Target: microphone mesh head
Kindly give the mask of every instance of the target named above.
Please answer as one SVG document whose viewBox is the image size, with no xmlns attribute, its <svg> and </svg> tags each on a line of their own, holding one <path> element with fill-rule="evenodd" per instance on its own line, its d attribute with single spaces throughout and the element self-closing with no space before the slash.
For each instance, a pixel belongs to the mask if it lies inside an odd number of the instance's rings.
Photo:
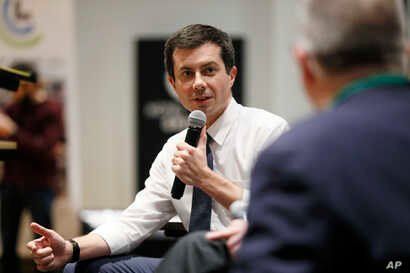
<svg viewBox="0 0 410 273">
<path fill-rule="evenodd" d="M 202 128 L 206 123 L 206 116 L 202 111 L 198 110 L 194 110 L 189 114 L 188 121 L 188 126 L 192 128 Z"/>
</svg>

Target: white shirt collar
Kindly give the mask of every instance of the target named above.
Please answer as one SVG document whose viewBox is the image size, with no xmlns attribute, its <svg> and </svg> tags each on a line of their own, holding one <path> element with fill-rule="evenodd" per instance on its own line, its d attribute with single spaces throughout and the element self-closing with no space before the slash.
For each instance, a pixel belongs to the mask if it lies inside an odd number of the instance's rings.
<svg viewBox="0 0 410 273">
<path fill-rule="evenodd" d="M 221 146 L 224 142 L 226 137 L 228 134 L 235 120 L 238 118 L 240 109 L 241 106 L 236 102 L 234 98 L 231 98 L 230 102 L 225 110 L 217 120 L 207 129 L 207 133 L 211 136 L 216 143 Z"/>
</svg>

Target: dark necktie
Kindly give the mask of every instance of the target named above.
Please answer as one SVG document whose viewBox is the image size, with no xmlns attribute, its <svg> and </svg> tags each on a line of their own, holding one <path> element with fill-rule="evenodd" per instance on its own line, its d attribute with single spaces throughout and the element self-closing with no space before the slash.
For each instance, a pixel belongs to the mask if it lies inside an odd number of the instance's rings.
<svg viewBox="0 0 410 273">
<path fill-rule="evenodd" d="M 194 187 L 193 192 L 192 204 L 190 222 L 189 227 L 189 231 L 208 230 L 210 229 L 210 225 L 212 205 L 212 199 L 204 192 L 198 187 Z M 206 151 L 207 157 L 207 163 L 209 168 L 213 170 L 213 157 L 209 145 L 212 139 L 208 134 L 207 139 Z"/>
</svg>

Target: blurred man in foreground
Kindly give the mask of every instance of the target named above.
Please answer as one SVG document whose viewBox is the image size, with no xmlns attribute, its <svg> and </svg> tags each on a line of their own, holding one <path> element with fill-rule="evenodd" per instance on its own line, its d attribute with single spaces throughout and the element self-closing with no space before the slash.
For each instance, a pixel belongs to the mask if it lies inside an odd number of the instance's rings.
<svg viewBox="0 0 410 273">
<path fill-rule="evenodd" d="M 249 228 L 232 273 L 291 272 L 410 272 L 410 266 L 410 111 L 410 82 L 405 76 L 404 33 L 404 9 L 402 1 L 384 0 L 309 0 L 301 2 L 304 14 L 302 28 L 302 39 L 296 47 L 294 53 L 300 69 L 304 86 L 311 101 L 322 113 L 300 124 L 262 153 L 253 172 L 251 198 L 249 210 Z"/>
</svg>

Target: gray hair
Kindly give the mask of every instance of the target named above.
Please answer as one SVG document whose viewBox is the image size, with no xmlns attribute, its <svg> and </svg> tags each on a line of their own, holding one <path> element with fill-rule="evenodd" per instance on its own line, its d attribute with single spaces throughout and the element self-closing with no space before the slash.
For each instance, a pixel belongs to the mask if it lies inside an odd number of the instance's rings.
<svg viewBox="0 0 410 273">
<path fill-rule="evenodd" d="M 332 72 L 342 72 L 360 66 L 372 66 L 384 69 L 402 71 L 405 65 L 404 45 L 405 37 L 405 21 L 403 1 L 397 0 L 302 0 L 302 45 L 313 54 L 325 70 Z"/>
</svg>

